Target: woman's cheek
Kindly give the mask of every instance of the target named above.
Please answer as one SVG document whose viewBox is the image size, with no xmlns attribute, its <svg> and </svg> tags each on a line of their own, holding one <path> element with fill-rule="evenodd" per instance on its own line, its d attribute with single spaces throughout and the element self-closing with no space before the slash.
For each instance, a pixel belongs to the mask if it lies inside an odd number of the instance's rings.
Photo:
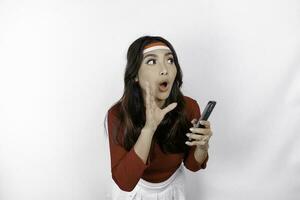
<svg viewBox="0 0 300 200">
<path fill-rule="evenodd" d="M 177 72 L 177 70 L 175 66 L 173 69 L 172 67 L 173 71 L 172 69 L 174 79 L 175 79 Z"/>
</svg>

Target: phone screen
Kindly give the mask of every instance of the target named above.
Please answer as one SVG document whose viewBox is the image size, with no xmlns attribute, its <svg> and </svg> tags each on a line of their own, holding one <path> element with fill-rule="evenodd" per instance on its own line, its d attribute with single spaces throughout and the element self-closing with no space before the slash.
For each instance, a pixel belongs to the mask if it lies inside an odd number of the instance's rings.
<svg viewBox="0 0 300 200">
<path fill-rule="evenodd" d="M 204 121 L 208 120 L 208 119 L 216 104 L 216 101 L 209 101 L 204 110 L 201 116 L 196 125 L 196 127 L 200 128 L 204 128 L 204 126 L 200 124 L 200 120 L 206 120 Z"/>
</svg>

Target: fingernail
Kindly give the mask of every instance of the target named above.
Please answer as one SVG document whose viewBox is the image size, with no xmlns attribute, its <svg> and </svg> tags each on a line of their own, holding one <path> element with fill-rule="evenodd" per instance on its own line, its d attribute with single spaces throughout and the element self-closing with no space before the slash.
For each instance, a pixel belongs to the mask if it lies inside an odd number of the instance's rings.
<svg viewBox="0 0 300 200">
<path fill-rule="evenodd" d="M 188 133 L 185 135 L 188 137 L 191 135 Z"/>
<path fill-rule="evenodd" d="M 194 128 L 191 128 L 188 130 L 193 131 L 194 131 Z"/>
</svg>

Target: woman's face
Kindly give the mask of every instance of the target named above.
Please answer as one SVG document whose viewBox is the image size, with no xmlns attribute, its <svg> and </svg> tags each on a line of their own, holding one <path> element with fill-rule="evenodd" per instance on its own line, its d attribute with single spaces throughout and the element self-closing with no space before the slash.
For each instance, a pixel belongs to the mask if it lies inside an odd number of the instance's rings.
<svg viewBox="0 0 300 200">
<path fill-rule="evenodd" d="M 142 63 L 138 72 L 138 81 L 140 86 L 142 90 L 144 99 L 146 94 L 146 81 L 148 81 L 150 85 L 152 93 L 156 102 L 159 107 L 162 107 L 165 101 L 168 97 L 170 93 L 176 76 L 177 70 L 174 61 L 173 55 L 171 51 L 167 49 L 157 49 L 148 52 L 144 54 Z"/>
</svg>

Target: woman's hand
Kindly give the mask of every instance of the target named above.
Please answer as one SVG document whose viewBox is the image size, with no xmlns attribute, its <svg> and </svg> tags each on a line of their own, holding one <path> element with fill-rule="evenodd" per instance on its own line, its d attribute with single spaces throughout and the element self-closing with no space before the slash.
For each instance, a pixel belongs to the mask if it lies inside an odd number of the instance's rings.
<svg viewBox="0 0 300 200">
<path fill-rule="evenodd" d="M 146 96 L 145 100 L 146 104 L 146 119 L 145 128 L 148 128 L 152 130 L 153 130 L 154 133 L 160 123 L 163 119 L 166 114 L 167 113 L 174 109 L 177 105 L 177 103 L 175 102 L 169 105 L 163 109 L 160 109 L 157 105 L 155 101 L 152 86 L 150 89 L 150 85 L 149 82 L 146 82 Z"/>
<path fill-rule="evenodd" d="M 197 128 L 196 125 L 197 119 L 193 119 L 191 122 L 193 125 L 193 127 L 189 130 L 193 133 L 188 133 L 186 134 L 189 139 L 194 139 L 194 141 L 187 141 L 186 144 L 190 146 L 192 146 L 196 145 L 198 149 L 199 148 L 204 150 L 208 150 L 209 145 L 208 144 L 209 141 L 211 136 L 212 136 L 212 133 L 209 121 L 201 120 L 200 123 L 201 124 L 205 126 L 205 128 Z"/>
</svg>

